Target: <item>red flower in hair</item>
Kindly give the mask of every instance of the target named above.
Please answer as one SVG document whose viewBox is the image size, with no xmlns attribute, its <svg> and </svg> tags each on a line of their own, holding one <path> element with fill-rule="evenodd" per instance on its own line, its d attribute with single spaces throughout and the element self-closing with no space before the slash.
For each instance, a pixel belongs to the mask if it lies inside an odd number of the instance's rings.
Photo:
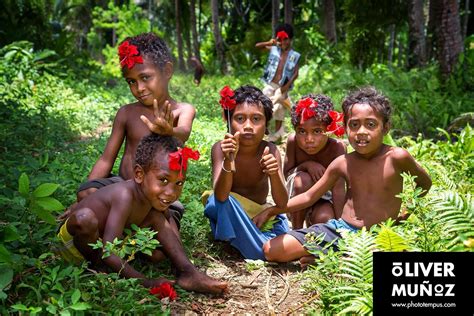
<svg viewBox="0 0 474 316">
<path fill-rule="evenodd" d="M 164 283 L 160 285 L 161 286 L 151 288 L 149 292 L 151 294 L 156 296 L 160 299 L 162 299 L 168 297 L 170 301 L 174 300 L 178 297 L 176 292 L 170 283 Z"/>
<path fill-rule="evenodd" d="M 181 170 L 179 175 L 181 178 L 182 174 L 182 170 L 186 171 L 187 167 L 188 159 L 198 160 L 200 156 L 199 152 L 197 150 L 195 151 L 188 147 L 183 147 L 185 148 L 180 148 L 177 152 L 171 153 L 169 155 L 169 169 L 172 170 Z"/>
<path fill-rule="evenodd" d="M 134 68 L 132 67 L 137 63 L 143 63 L 143 58 L 141 57 L 139 52 L 137 46 L 134 45 L 129 43 L 128 41 L 124 41 L 119 47 L 118 50 L 119 54 L 120 64 L 123 69 L 126 65 L 128 69 Z"/>
<path fill-rule="evenodd" d="M 276 38 L 280 39 L 281 40 L 288 38 L 289 38 L 288 34 L 284 31 L 279 31 L 276 36 Z"/>
<path fill-rule="evenodd" d="M 327 127 L 327 131 L 333 133 L 338 137 L 340 137 L 344 135 L 343 116 L 343 114 L 336 111 L 329 111 L 328 113 L 332 120 L 331 124 Z"/>
<path fill-rule="evenodd" d="M 236 101 L 233 98 L 235 94 L 233 90 L 228 86 L 226 85 L 225 87 L 220 90 L 220 94 L 221 98 L 219 102 L 221 105 L 223 109 L 229 110 L 229 111 L 234 109 L 236 105 Z"/>
<path fill-rule="evenodd" d="M 316 116 L 316 113 L 315 108 L 319 105 L 316 101 L 311 98 L 307 97 L 298 101 L 296 108 L 296 114 L 301 117 L 301 123 L 311 118 Z"/>
</svg>

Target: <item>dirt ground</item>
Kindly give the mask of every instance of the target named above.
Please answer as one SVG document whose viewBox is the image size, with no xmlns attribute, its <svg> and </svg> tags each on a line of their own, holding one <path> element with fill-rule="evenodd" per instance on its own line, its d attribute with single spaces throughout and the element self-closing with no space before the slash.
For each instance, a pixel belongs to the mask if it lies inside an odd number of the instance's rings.
<svg viewBox="0 0 474 316">
<path fill-rule="evenodd" d="M 192 293 L 187 299 L 170 302 L 169 306 L 172 314 L 177 315 L 218 314 L 236 314 L 269 315 L 303 314 L 305 304 L 310 298 L 304 295 L 300 287 L 300 267 L 298 262 L 283 264 L 264 263 L 252 265 L 253 269 L 247 269 L 250 265 L 237 253 L 228 249 L 221 258 L 213 258 L 205 254 L 197 254 L 197 256 L 203 256 L 211 262 L 211 266 L 206 270 L 207 274 L 218 279 L 227 281 L 229 285 L 229 293 L 219 297 Z"/>
</svg>

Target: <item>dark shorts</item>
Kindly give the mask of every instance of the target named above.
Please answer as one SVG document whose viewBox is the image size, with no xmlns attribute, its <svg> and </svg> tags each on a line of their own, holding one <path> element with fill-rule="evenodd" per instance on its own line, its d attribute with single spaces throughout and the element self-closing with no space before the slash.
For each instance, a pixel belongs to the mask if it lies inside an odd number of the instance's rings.
<svg viewBox="0 0 474 316">
<path fill-rule="evenodd" d="M 99 189 L 112 184 L 120 182 L 125 180 L 119 176 L 110 175 L 112 177 L 104 178 L 100 178 L 92 180 L 87 181 L 81 184 L 77 191 L 78 192 L 92 188 Z M 185 210 L 183 205 L 180 201 L 175 201 L 169 206 L 168 213 L 170 218 L 173 218 L 179 230 L 180 228 L 180 222 L 183 216 Z"/>
<path fill-rule="evenodd" d="M 307 245 L 312 249 L 321 250 L 326 253 L 325 247 L 329 244 L 331 244 L 331 246 L 334 250 L 338 250 L 338 240 L 342 237 L 338 230 L 345 229 L 354 232 L 360 229 L 351 225 L 347 223 L 342 219 L 336 220 L 332 219 L 325 223 L 319 223 L 311 226 L 307 228 L 292 230 L 286 233 L 297 239 L 304 247 L 308 248 Z M 318 244 L 310 243 L 309 245 L 306 236 L 307 233 L 312 233 L 316 236 L 323 234 L 323 238 Z"/>
</svg>

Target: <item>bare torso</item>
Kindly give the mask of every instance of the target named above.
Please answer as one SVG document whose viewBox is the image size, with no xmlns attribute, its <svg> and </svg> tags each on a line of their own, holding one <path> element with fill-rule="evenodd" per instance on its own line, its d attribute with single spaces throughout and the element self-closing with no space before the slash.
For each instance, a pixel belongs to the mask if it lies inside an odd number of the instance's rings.
<svg viewBox="0 0 474 316">
<path fill-rule="evenodd" d="M 119 175 L 126 180 L 132 179 L 133 175 L 134 160 L 136 149 L 141 139 L 145 136 L 150 134 L 150 130 L 143 122 L 140 118 L 141 115 L 145 115 L 151 122 L 154 118 L 153 108 L 145 106 L 137 102 L 136 103 L 125 105 L 124 108 L 126 117 L 125 130 L 125 150 L 120 164 Z M 177 126 L 178 120 L 182 110 L 177 102 L 172 102 L 171 107 L 174 118 L 173 126 Z"/>
<path fill-rule="evenodd" d="M 356 152 L 346 155 L 345 163 L 342 167 L 348 186 L 346 196 L 346 202 L 343 209 L 342 218 L 349 223 L 357 227 L 365 226 L 369 227 L 390 218 L 396 219 L 400 209 L 401 201 L 397 196 L 402 190 L 403 186 L 403 180 L 393 161 L 393 154 L 394 148 L 389 146 L 382 146 L 380 154 L 370 159 L 365 159 L 359 156 Z"/>
<path fill-rule="evenodd" d="M 294 153 L 294 157 L 295 161 L 294 166 L 295 167 L 307 161 L 314 161 L 320 164 L 324 167 L 327 168 L 330 163 L 336 158 L 345 152 L 344 145 L 339 141 L 333 138 L 329 138 L 325 146 L 317 153 L 313 155 L 308 154 L 297 145 L 294 135 L 291 135 L 289 141 L 293 142 Z"/>
</svg>

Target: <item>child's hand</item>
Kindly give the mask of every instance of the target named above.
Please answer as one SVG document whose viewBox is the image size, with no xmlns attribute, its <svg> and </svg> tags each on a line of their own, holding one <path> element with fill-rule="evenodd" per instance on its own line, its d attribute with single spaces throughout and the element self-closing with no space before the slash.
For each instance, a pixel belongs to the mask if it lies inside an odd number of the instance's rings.
<svg viewBox="0 0 474 316">
<path fill-rule="evenodd" d="M 260 163 L 263 172 L 269 175 L 277 174 L 279 169 L 278 163 L 277 160 L 274 155 L 270 153 L 270 150 L 268 146 L 266 146 L 263 153 Z"/>
<path fill-rule="evenodd" d="M 323 175 L 326 169 L 326 168 L 319 163 L 312 161 L 305 166 L 306 168 L 306 170 L 311 177 L 314 182 L 317 182 Z"/>
<path fill-rule="evenodd" d="M 162 135 L 173 135 L 173 126 L 174 118 L 173 114 L 171 110 L 171 104 L 167 99 L 162 106 L 158 106 L 158 101 L 154 98 L 153 104 L 154 114 L 154 118 L 152 122 L 144 115 L 140 116 L 141 120 L 147 125 L 151 132 Z"/>
<path fill-rule="evenodd" d="M 272 207 L 267 208 L 252 218 L 252 220 L 256 226 L 260 229 L 272 216 L 272 215 L 271 211 L 277 207 L 273 206 L 270 206 Z"/>
<path fill-rule="evenodd" d="M 277 40 L 273 38 L 269 41 L 271 44 L 272 45 L 276 45 L 277 44 Z"/>
<path fill-rule="evenodd" d="M 221 149 L 224 155 L 225 159 L 230 159 L 230 153 L 234 153 L 234 157 L 236 156 L 239 148 L 239 144 L 240 132 L 237 132 L 233 135 L 229 133 L 226 134 L 224 140 L 221 141 Z"/>
</svg>

